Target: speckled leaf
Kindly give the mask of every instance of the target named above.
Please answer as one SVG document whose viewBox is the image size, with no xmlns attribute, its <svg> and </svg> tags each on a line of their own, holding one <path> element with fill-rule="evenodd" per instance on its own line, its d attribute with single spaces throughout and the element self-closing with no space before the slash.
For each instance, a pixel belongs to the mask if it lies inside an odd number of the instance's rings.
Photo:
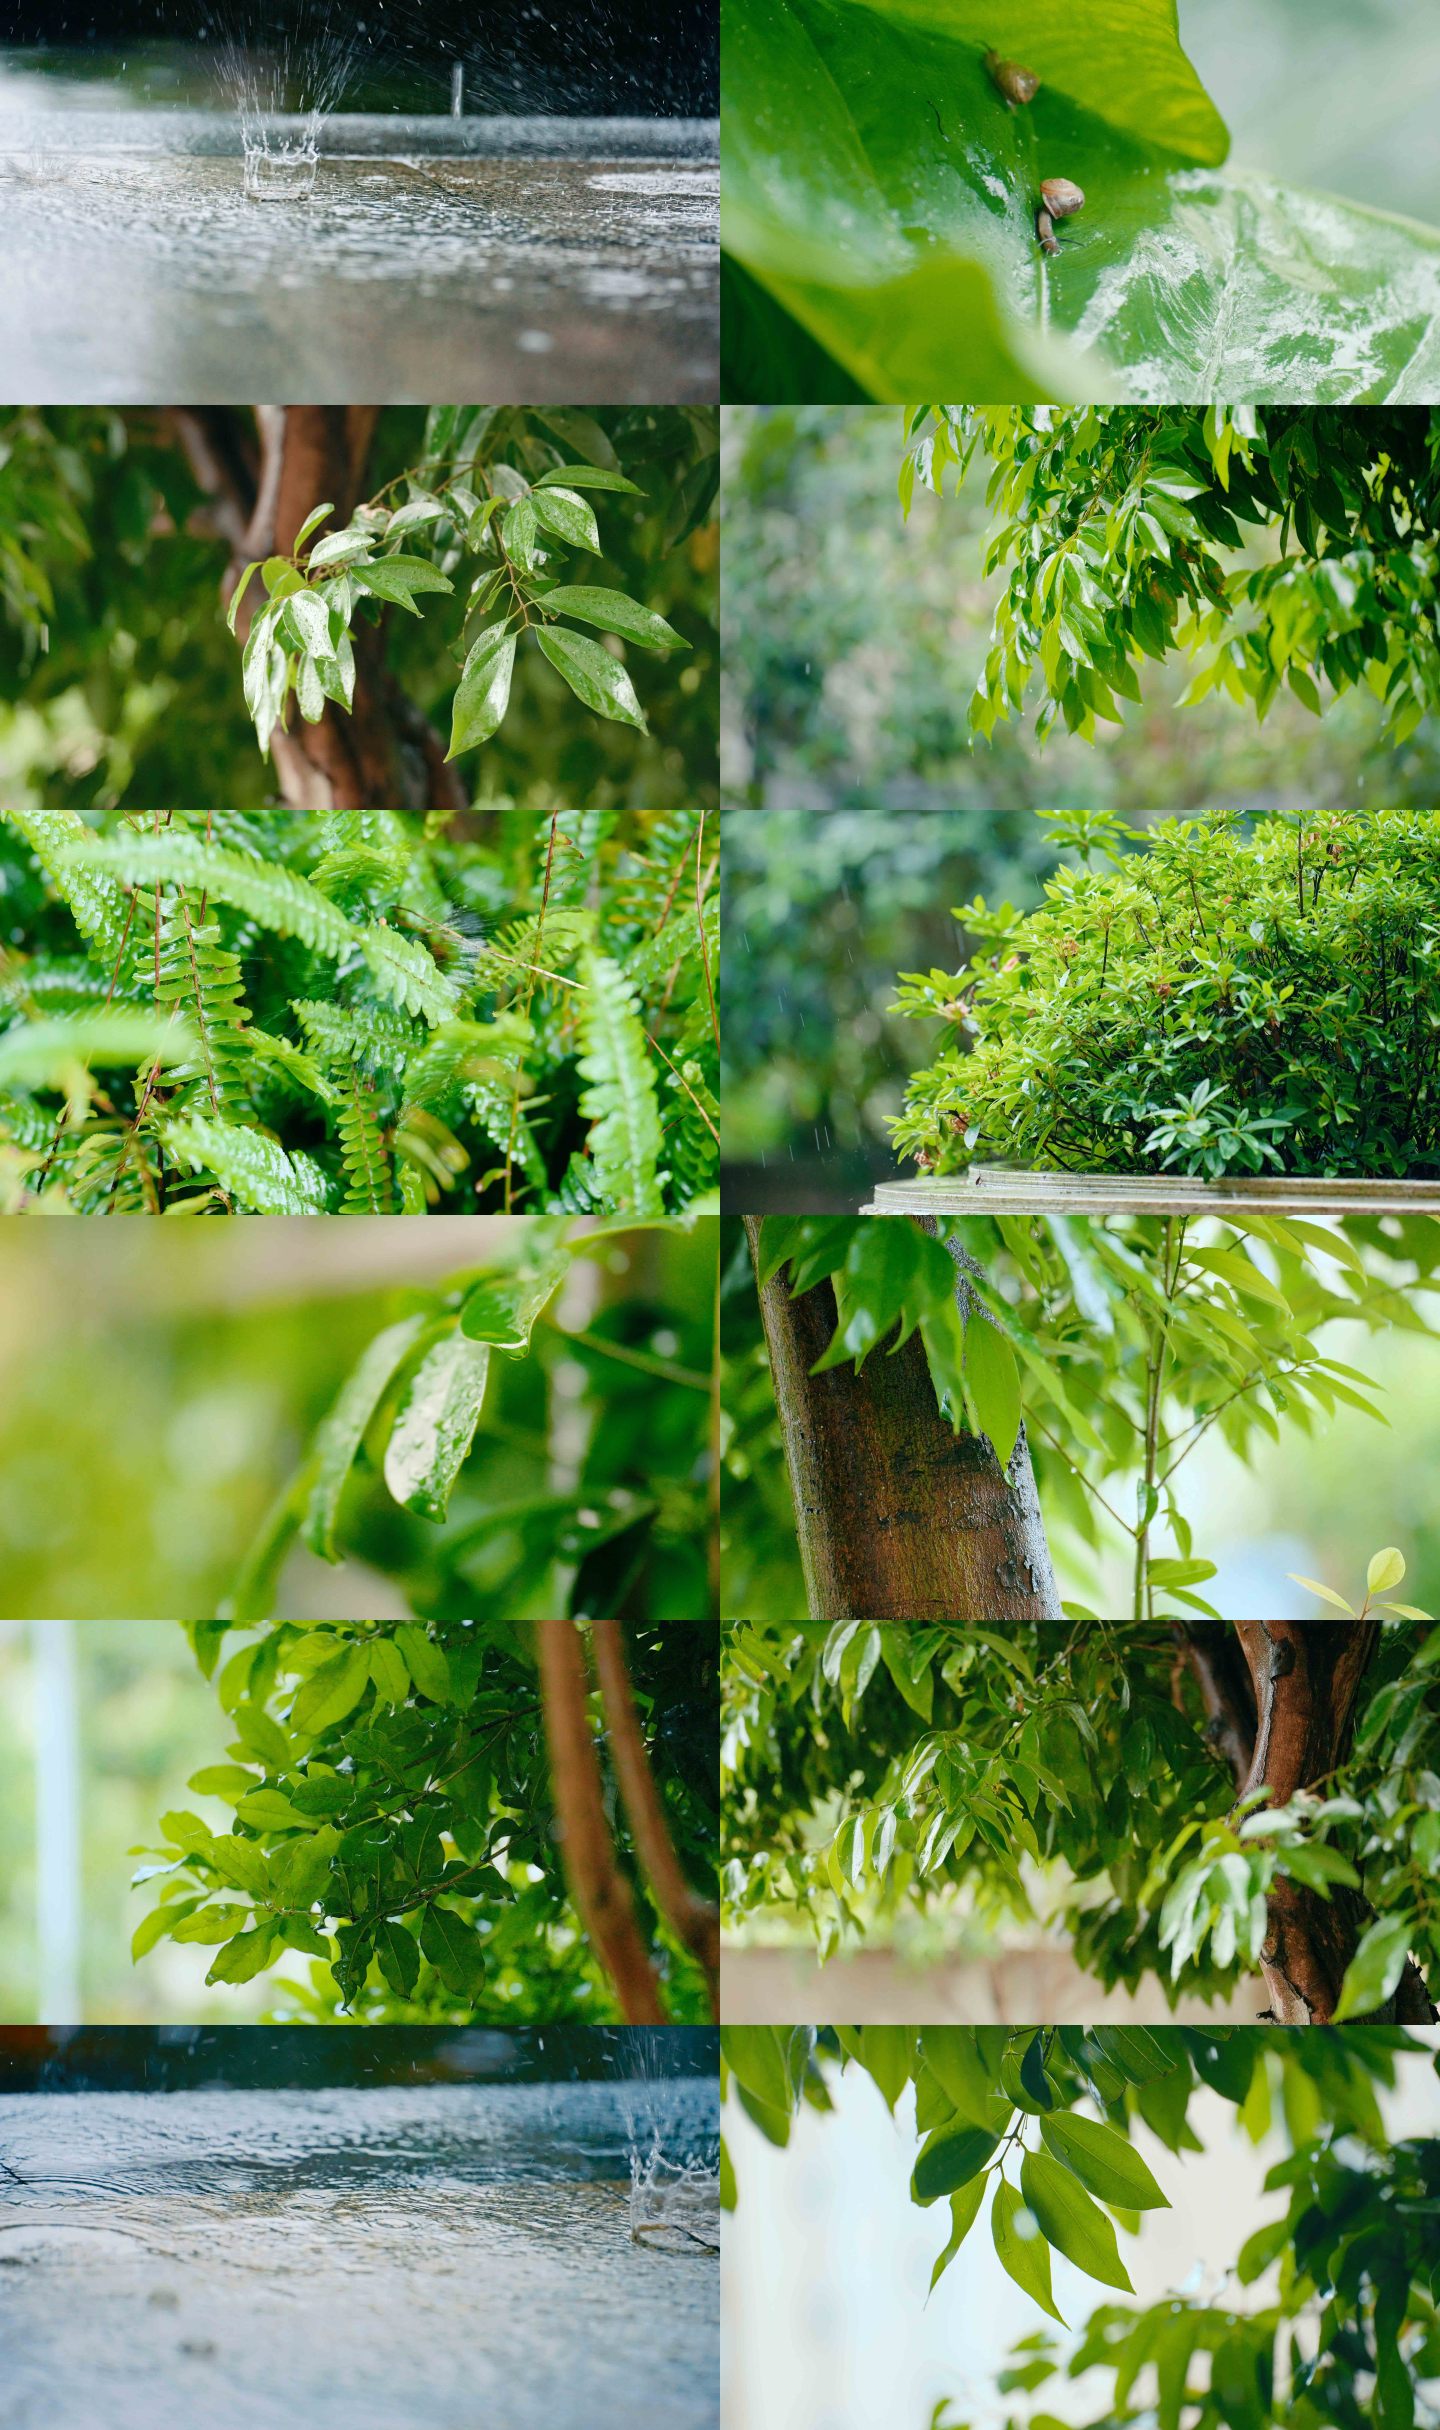
<svg viewBox="0 0 1440 2430">
<path fill-rule="evenodd" d="M 444 1519 L 453 1487 L 470 1447 L 481 1412 L 491 1352 L 488 1344 L 473 1342 L 457 1331 L 446 1336 L 429 1351 L 414 1375 L 390 1438 L 384 1462 L 385 1480 L 395 1500 L 422 1515 L 437 1520 Z"/>
</svg>

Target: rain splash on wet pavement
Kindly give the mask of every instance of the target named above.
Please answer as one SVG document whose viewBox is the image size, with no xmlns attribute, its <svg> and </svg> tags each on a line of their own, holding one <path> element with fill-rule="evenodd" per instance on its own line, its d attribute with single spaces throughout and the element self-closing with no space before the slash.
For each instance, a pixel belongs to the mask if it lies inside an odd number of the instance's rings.
<svg viewBox="0 0 1440 2430">
<path fill-rule="evenodd" d="M 194 112 L 80 116 L 7 108 L 0 88 L 0 358 L 7 401 L 58 402 L 81 394 L 101 402 L 428 401 L 700 400 L 714 395 L 718 373 L 718 166 L 709 122 L 509 121 L 337 120 L 323 130 L 313 192 L 251 198 L 238 122 Z"/>
<path fill-rule="evenodd" d="M 279 2417 L 318 2430 L 540 2430 L 583 2420 L 587 2430 L 712 2430 L 719 2413 L 713 2078 L 670 2081 L 172 2093 L 39 2093 L 0 2098 L 0 2430 L 272 2430 Z"/>
</svg>

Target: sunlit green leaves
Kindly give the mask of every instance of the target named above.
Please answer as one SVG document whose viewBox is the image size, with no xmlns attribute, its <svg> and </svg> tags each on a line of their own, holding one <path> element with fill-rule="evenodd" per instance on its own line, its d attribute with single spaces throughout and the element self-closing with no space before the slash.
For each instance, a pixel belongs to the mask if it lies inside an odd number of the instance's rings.
<svg viewBox="0 0 1440 2430">
<path fill-rule="evenodd" d="M 1051 2317 L 1064 2322 L 1053 2299 L 1050 2246 L 1029 2206 L 1008 2182 L 1000 2179 L 995 2185 L 991 2215 L 992 2237 L 996 2253 L 1007 2274 Z"/>
</svg>

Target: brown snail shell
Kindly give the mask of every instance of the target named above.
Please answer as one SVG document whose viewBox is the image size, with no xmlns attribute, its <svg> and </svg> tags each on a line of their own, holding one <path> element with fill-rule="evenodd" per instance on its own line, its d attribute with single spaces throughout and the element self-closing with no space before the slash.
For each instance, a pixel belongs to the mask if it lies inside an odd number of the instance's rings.
<svg viewBox="0 0 1440 2430">
<path fill-rule="evenodd" d="M 1014 61 L 1001 58 L 994 50 L 986 52 L 984 63 L 997 88 L 1011 107 L 1030 103 L 1039 88 L 1040 80 L 1036 74 Z"/>
<path fill-rule="evenodd" d="M 1040 191 L 1043 206 L 1053 218 L 1063 218 L 1077 214 L 1085 205 L 1084 192 L 1072 181 L 1062 178 L 1042 181 Z"/>
<path fill-rule="evenodd" d="M 1059 253 L 1059 247 L 1054 230 L 1054 221 L 1074 215 L 1084 208 L 1085 196 L 1079 186 L 1066 179 L 1049 179 L 1041 183 L 1041 203 L 1036 216 L 1036 230 L 1038 241 L 1043 251 L 1051 256 Z"/>
</svg>

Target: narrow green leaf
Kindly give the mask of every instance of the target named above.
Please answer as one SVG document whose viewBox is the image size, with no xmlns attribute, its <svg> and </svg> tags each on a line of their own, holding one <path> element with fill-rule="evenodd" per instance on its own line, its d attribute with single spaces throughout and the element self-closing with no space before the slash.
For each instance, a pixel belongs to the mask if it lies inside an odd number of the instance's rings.
<svg viewBox="0 0 1440 2430">
<path fill-rule="evenodd" d="M 315 1438 L 316 1468 L 306 1507 L 303 1533 L 311 1549 L 332 1563 L 339 1559 L 334 1533 L 342 1492 L 369 1426 L 385 1392 L 424 1329 L 425 1318 L 409 1316 L 386 1328 L 368 1345 L 320 1427 Z"/>
<path fill-rule="evenodd" d="M 1007 2274 L 1051 2317 L 1066 2326 L 1053 2298 L 1050 2253 L 1047 2243 L 1019 2194 L 1004 2180 L 997 2177 L 991 2211 L 992 2236 L 996 2253 Z"/>
<path fill-rule="evenodd" d="M 546 594 L 541 604 L 546 612 L 561 613 L 615 633 L 640 646 L 653 649 L 687 649 L 690 645 L 666 620 L 621 592 L 590 586 L 560 586 Z"/>
<path fill-rule="evenodd" d="M 478 637 L 465 662 L 453 704 L 452 729 L 447 760 L 490 739 L 501 724 L 508 708 L 517 638 L 503 620 L 487 626 Z"/>
</svg>

